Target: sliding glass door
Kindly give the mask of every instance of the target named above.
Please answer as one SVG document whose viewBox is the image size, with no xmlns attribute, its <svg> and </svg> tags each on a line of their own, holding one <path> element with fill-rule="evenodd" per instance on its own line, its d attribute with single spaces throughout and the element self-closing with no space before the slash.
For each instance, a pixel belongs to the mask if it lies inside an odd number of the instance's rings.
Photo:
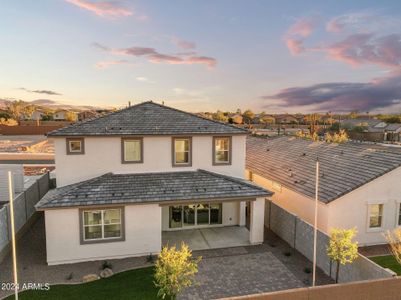
<svg viewBox="0 0 401 300">
<path fill-rule="evenodd" d="M 196 209 L 197 213 L 197 225 L 206 225 L 210 223 L 209 220 L 209 204 L 198 204 Z"/>
<path fill-rule="evenodd" d="M 222 203 L 201 203 L 197 204 L 191 204 L 182 206 L 178 205 L 169 207 L 169 227 L 173 228 L 192 227 L 212 225 L 217 225 L 222 224 Z"/>
<path fill-rule="evenodd" d="M 195 224 L 195 212 L 196 206 L 194 205 L 187 205 L 183 207 L 183 217 L 184 223 L 183 221 L 184 226 L 194 226 Z"/>
</svg>

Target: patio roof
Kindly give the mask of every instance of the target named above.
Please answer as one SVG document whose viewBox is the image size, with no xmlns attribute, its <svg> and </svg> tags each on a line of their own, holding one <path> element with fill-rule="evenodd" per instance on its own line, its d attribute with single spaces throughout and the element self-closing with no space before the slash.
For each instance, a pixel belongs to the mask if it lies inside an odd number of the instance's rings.
<svg viewBox="0 0 401 300">
<path fill-rule="evenodd" d="M 152 173 L 120 174 L 116 174 L 108 173 L 101 176 L 86 181 L 52 190 L 41 199 L 35 207 L 39 210 L 54 208 L 107 205 L 124 204 L 159 203 L 195 200 L 204 200 L 241 199 L 271 196 L 272 192 L 257 186 L 245 180 L 215 173 L 203 170 L 195 171 Z"/>
</svg>

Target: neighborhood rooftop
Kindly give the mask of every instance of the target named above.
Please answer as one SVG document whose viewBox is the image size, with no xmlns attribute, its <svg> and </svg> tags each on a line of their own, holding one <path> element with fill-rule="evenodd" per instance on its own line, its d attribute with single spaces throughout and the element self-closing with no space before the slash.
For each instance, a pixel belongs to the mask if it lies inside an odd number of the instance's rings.
<svg viewBox="0 0 401 300">
<path fill-rule="evenodd" d="M 320 164 L 319 200 L 323 202 L 328 203 L 389 172 L 394 169 L 401 166 L 401 149 L 378 145 L 361 144 L 352 142 L 340 144 L 312 141 L 294 137 L 280 137 L 267 139 L 258 137 L 248 137 L 247 142 L 246 169 L 256 174 L 280 184 L 289 189 L 314 199 L 315 193 L 315 169 L 316 161 L 318 157 Z"/>
<path fill-rule="evenodd" d="M 196 171 L 152 173 L 122 174 L 114 174 L 110 173 L 79 183 L 59 188 L 51 191 L 36 205 L 37 209 L 98 205 L 153 203 L 186 200 L 219 200 L 227 198 L 233 200 L 238 199 L 271 196 L 272 193 L 244 180 L 207 171 L 201 170 Z"/>
<path fill-rule="evenodd" d="M 49 133 L 48 136 L 92 136 L 115 135 L 174 135 L 197 134 L 247 134 L 246 130 L 231 125 L 208 119 L 189 113 L 152 102 L 144 102 L 115 112 L 93 119 L 56 130 Z"/>
</svg>

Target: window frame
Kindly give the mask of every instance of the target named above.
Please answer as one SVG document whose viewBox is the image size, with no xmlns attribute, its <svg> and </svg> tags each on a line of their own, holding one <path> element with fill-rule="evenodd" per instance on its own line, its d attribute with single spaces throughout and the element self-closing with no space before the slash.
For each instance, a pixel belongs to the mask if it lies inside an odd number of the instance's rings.
<svg viewBox="0 0 401 300">
<path fill-rule="evenodd" d="M 212 161 L 214 166 L 227 165 L 231 165 L 232 163 L 232 136 L 213 136 L 213 143 L 212 148 L 213 146 L 212 153 Z M 216 152 L 217 154 L 216 147 L 216 141 L 219 139 L 228 139 L 229 148 L 228 151 L 228 161 L 224 162 L 220 162 L 216 161 Z"/>
<path fill-rule="evenodd" d="M 67 155 L 81 155 L 85 154 L 85 142 L 84 138 L 80 137 L 76 137 L 78 138 L 66 138 L 66 151 Z M 72 151 L 70 145 L 71 147 L 71 142 L 80 142 L 81 148 L 79 151 Z"/>
<path fill-rule="evenodd" d="M 176 136 L 172 137 L 172 166 L 175 167 L 191 167 L 192 165 L 192 137 L 190 136 Z M 177 163 L 176 160 L 176 154 L 175 141 L 177 140 L 188 140 L 189 147 L 188 154 L 188 162 L 186 163 Z"/>
<path fill-rule="evenodd" d="M 143 137 L 122 137 L 121 140 L 121 163 L 124 164 L 132 164 L 143 163 L 144 159 L 144 154 Z M 129 161 L 125 160 L 125 141 L 139 141 L 140 143 L 140 159 L 136 161 Z"/>
<path fill-rule="evenodd" d="M 368 203 L 367 222 L 367 231 L 369 232 L 373 232 L 382 231 L 384 227 L 384 203 Z M 370 226 L 371 214 L 371 206 L 373 205 L 381 205 L 382 207 L 381 215 L 379 215 L 381 218 L 381 222 L 379 227 L 372 227 Z"/>
<path fill-rule="evenodd" d="M 182 230 L 189 229 L 200 228 L 219 227 L 224 226 L 223 213 L 223 202 L 209 202 L 204 202 L 191 203 L 183 204 L 179 204 L 171 205 L 167 206 L 169 211 L 169 215 L 168 230 L 172 231 L 177 230 Z M 181 215 L 181 226 L 177 227 L 171 227 L 171 218 L 172 216 L 170 206 L 175 206 L 180 207 Z M 194 205 L 194 225 L 184 225 L 184 206 Z M 208 223 L 199 225 L 198 222 L 198 206 L 201 204 L 208 206 Z M 211 205 L 219 205 L 219 212 L 221 223 L 211 223 Z"/>
<path fill-rule="evenodd" d="M 117 206 L 119 207 L 110 207 L 88 208 L 79 208 L 79 215 L 80 237 L 80 245 L 91 244 L 103 243 L 118 242 L 125 241 L 125 211 L 124 207 Z M 102 220 L 100 225 L 102 229 L 102 236 L 104 236 L 104 225 L 117 225 L 115 224 L 104 224 L 104 212 L 108 210 L 120 210 L 120 233 L 121 233 L 120 237 L 115 237 L 103 238 L 105 237 L 94 239 L 85 239 L 85 235 L 84 212 L 96 212 L 101 211 Z M 98 225 L 92 225 L 95 226 L 100 226 Z M 86 226 L 91 226 L 90 224 Z"/>
</svg>

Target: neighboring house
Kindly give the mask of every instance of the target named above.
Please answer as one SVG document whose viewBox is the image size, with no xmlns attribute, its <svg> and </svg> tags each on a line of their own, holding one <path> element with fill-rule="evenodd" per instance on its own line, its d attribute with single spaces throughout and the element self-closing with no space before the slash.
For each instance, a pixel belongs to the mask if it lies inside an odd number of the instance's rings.
<svg viewBox="0 0 401 300">
<path fill-rule="evenodd" d="M 83 111 L 78 113 L 78 121 L 83 121 L 89 119 L 95 118 L 100 116 L 101 115 L 97 112 L 92 110 L 86 110 L 88 111 Z"/>
<path fill-rule="evenodd" d="M 46 115 L 44 111 L 39 109 L 36 109 L 32 114 L 30 117 L 31 120 L 36 120 L 34 121 L 41 120 L 43 119 L 41 118 L 45 115 Z"/>
<path fill-rule="evenodd" d="M 56 121 L 75 121 L 77 118 L 77 113 L 72 111 L 64 110 L 59 110 L 54 113 L 53 118 Z M 68 120 L 68 114 L 71 114 L 73 120 Z"/>
<path fill-rule="evenodd" d="M 318 219 L 318 228 L 327 233 L 333 228 L 351 228 L 356 227 L 358 231 L 357 239 L 361 245 L 371 245 L 385 243 L 384 233 L 401 225 L 401 148 L 390 146 L 355 143 L 338 144 L 322 142 L 315 142 L 293 137 L 264 138 L 250 137 L 247 141 L 247 151 L 246 166 L 249 179 L 263 187 L 271 190 L 275 193 L 273 197 L 273 202 L 312 224 L 314 220 L 315 173 L 316 158 L 319 158 L 320 165 Z"/>
<path fill-rule="evenodd" d="M 363 128 L 365 132 L 383 132 L 385 128 L 387 125 L 387 123 L 378 119 L 368 118 L 357 118 L 353 119 L 349 119 L 343 120 L 341 122 L 341 126 L 352 129 L 352 128 L 359 127 Z"/>
<path fill-rule="evenodd" d="M 230 121 L 235 124 L 243 124 L 243 116 L 240 114 L 230 114 L 228 115 L 229 121 Z"/>
<path fill-rule="evenodd" d="M 145 255 L 161 251 L 163 232 L 170 231 L 180 232 L 185 229 L 212 228 L 216 234 L 228 226 L 247 226 L 249 230 L 249 244 L 263 243 L 265 198 L 273 194 L 243 179 L 245 172 L 246 131 L 242 129 L 151 102 L 145 102 L 116 112 L 51 132 L 47 135 L 54 141 L 58 188 L 50 192 L 38 203 L 37 208 L 45 213 L 47 258 L 48 264 L 57 264 Z M 224 237 L 220 245 L 224 247 Z"/>
<path fill-rule="evenodd" d="M 262 114 L 257 114 L 253 119 L 253 123 L 256 124 L 268 124 L 270 125 L 275 123 L 275 119 L 274 116 L 270 115 Z"/>
<path fill-rule="evenodd" d="M 297 119 L 294 115 L 286 114 L 283 114 L 279 115 L 275 115 L 275 123 L 278 124 L 298 124 L 299 122 L 298 117 Z"/>
<path fill-rule="evenodd" d="M 391 123 L 386 126 L 384 130 L 385 132 L 384 140 L 390 142 L 401 142 L 401 135 L 400 137 L 401 131 L 401 124 L 395 123 Z"/>
</svg>

